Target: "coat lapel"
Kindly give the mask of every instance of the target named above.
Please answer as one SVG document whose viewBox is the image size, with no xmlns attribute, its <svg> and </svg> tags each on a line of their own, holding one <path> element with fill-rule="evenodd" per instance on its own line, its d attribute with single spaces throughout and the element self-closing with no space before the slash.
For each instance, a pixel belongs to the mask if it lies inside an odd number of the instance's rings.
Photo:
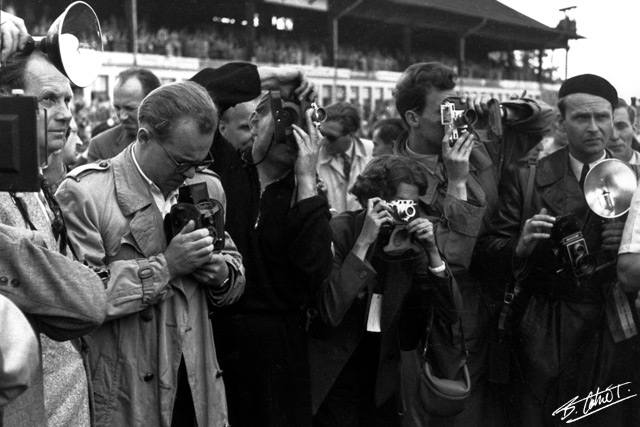
<svg viewBox="0 0 640 427">
<path fill-rule="evenodd" d="M 132 157 L 133 143 L 124 151 L 122 156 L 114 158 L 113 163 L 115 184 L 118 203 L 121 210 L 125 216 L 132 216 L 130 223 L 131 233 L 140 251 L 144 257 L 150 257 L 163 252 L 166 248 L 165 234 L 157 230 L 163 230 L 163 219 L 155 204 L 148 185 L 137 169 Z"/>
</svg>

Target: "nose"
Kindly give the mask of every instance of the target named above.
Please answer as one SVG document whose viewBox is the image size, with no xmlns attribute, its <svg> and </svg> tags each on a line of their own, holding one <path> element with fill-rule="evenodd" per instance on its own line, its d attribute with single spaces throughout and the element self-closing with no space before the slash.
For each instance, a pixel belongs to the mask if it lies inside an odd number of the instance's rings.
<svg viewBox="0 0 640 427">
<path fill-rule="evenodd" d="M 128 119 L 129 118 L 129 114 L 124 110 L 121 110 L 117 112 L 117 115 L 120 121 L 124 121 Z"/>
<path fill-rule="evenodd" d="M 195 167 L 192 166 L 184 172 L 182 173 L 184 177 L 190 179 L 195 177 Z"/>
<path fill-rule="evenodd" d="M 596 121 L 595 117 L 591 117 L 588 124 L 588 129 L 592 131 L 596 131 L 599 129 Z"/>
<path fill-rule="evenodd" d="M 72 116 L 71 111 L 67 105 L 63 103 L 61 103 L 53 107 L 53 111 L 49 110 L 48 112 L 52 117 L 55 121 L 64 122 L 66 126 L 70 123 Z"/>
</svg>

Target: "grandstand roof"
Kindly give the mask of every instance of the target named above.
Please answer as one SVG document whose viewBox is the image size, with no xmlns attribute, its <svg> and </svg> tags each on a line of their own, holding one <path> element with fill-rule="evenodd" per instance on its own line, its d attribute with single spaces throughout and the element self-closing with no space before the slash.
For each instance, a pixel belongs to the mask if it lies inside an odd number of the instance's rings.
<svg viewBox="0 0 640 427">
<path fill-rule="evenodd" d="M 390 24 L 410 26 L 415 29 L 433 30 L 460 35 L 464 35 L 471 29 L 477 28 L 469 37 L 484 39 L 484 45 L 493 45 L 494 50 L 509 49 L 520 49 L 524 50 L 566 48 L 568 39 L 583 38 L 576 34 L 570 34 L 547 26 L 531 18 L 512 9 L 496 0 L 368 0 L 351 12 L 351 16 L 385 22 Z M 353 0 L 338 0 L 339 5 L 353 3 Z"/>
</svg>

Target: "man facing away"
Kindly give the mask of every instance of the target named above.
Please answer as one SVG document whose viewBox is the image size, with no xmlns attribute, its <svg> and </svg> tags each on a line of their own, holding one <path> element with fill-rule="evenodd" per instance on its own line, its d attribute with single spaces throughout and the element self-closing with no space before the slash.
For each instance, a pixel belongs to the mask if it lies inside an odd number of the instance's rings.
<svg viewBox="0 0 640 427">
<path fill-rule="evenodd" d="M 70 237 L 79 256 L 91 265 L 107 267 L 111 274 L 107 284 L 108 310 L 106 323 L 91 335 L 90 366 L 93 382 L 98 426 L 224 426 L 228 421 L 222 373 L 218 365 L 209 315 L 210 308 L 228 304 L 238 299 L 244 289 L 244 272 L 240 256 L 227 233 L 222 251 L 214 251 L 213 240 L 207 229 L 196 229 L 192 219 L 167 243 L 162 220 L 177 200 L 178 186 L 205 182 L 209 197 L 226 204 L 225 194 L 217 177 L 205 169 L 211 164 L 209 150 L 217 124 L 217 111 L 207 92 L 195 82 L 181 82 L 160 87 L 148 95 L 140 106 L 138 116 L 140 125 L 135 142 L 113 159 L 75 169 L 61 185 L 57 194 L 68 222 Z"/>
</svg>

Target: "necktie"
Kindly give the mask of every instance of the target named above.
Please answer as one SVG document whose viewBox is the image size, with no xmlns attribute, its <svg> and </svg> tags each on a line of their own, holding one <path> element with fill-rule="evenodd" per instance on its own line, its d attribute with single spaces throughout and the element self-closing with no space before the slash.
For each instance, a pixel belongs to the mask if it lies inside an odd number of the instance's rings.
<svg viewBox="0 0 640 427">
<path fill-rule="evenodd" d="M 350 177 L 351 167 L 351 161 L 347 154 L 345 153 L 344 153 L 340 156 L 342 157 L 343 165 L 343 173 L 346 181 L 348 182 Z"/>
<path fill-rule="evenodd" d="M 590 168 L 589 169 L 589 164 L 584 163 L 582 169 L 580 179 L 579 181 L 580 187 L 584 192 L 584 184 L 586 176 Z"/>
</svg>

